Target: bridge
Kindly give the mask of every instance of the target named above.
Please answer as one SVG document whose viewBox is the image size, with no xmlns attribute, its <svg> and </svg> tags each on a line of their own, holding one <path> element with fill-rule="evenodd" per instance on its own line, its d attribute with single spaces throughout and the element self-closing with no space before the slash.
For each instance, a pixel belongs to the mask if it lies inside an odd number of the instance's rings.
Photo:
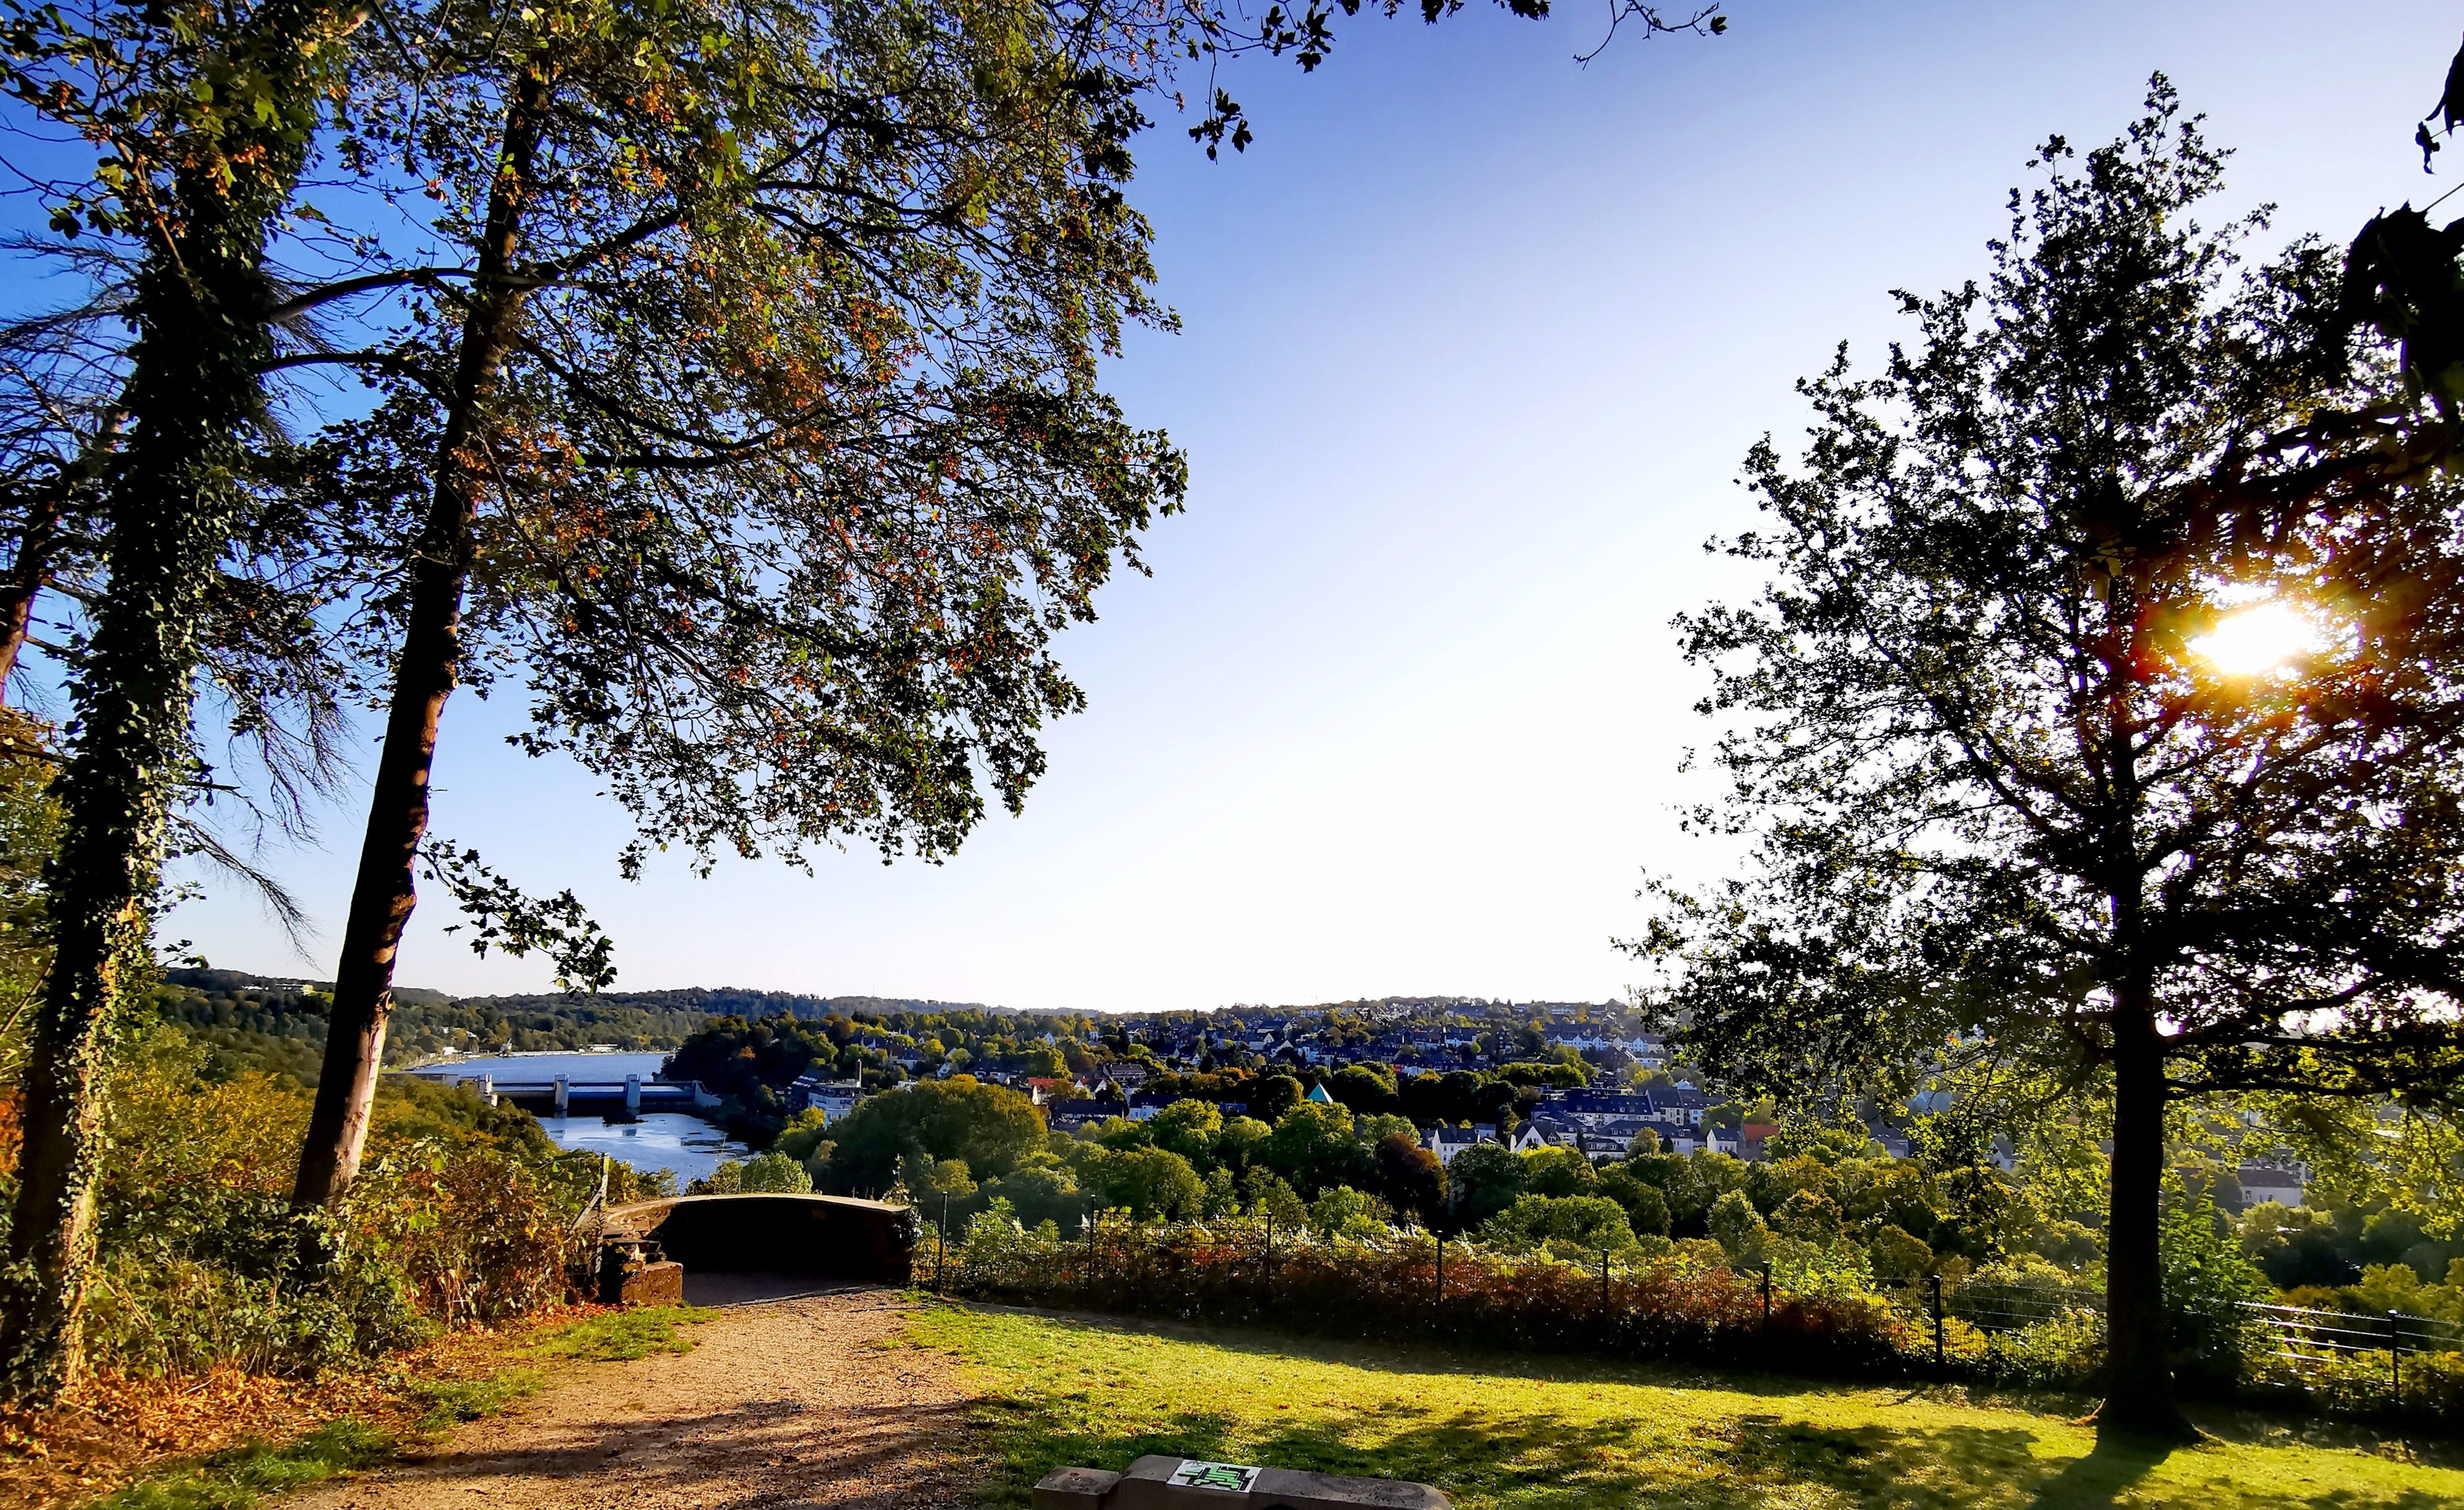
<svg viewBox="0 0 2464 1510">
<path fill-rule="evenodd" d="M 492 1104 L 503 1100 L 537 1113 L 561 1115 L 623 1110 L 632 1116 L 650 1111 L 697 1111 L 716 1107 L 722 1100 L 696 1081 L 675 1083 L 643 1080 L 638 1074 L 620 1080 L 589 1081 L 561 1076 L 543 1081 L 509 1081 L 485 1075 L 437 1078 L 472 1087 Z"/>
<path fill-rule="evenodd" d="M 756 1193 L 661 1197 L 608 1209 L 602 1218 L 603 1259 L 607 1247 L 618 1249 L 618 1283 L 623 1294 L 624 1249 L 652 1248 L 690 1277 L 716 1275 L 797 1275 L 848 1281 L 906 1284 L 922 1224 L 912 1208 L 855 1198 L 813 1194 Z"/>
</svg>

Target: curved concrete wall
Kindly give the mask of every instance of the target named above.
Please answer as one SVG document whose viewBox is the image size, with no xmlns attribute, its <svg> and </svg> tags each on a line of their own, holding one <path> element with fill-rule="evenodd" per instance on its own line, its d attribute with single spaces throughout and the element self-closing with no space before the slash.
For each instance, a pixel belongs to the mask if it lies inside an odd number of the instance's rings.
<svg viewBox="0 0 2464 1510">
<path fill-rule="evenodd" d="M 658 1242 L 665 1255 L 692 1271 L 773 1271 L 896 1283 L 909 1282 L 919 1220 L 910 1208 L 847 1197 L 766 1193 L 679 1197 L 611 1210 L 610 1225 L 624 1224 Z"/>
</svg>

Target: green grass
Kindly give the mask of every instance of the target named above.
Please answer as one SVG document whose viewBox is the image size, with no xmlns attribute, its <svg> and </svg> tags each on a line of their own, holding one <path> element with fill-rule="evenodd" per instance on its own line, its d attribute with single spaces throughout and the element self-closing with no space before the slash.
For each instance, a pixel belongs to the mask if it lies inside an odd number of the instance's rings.
<svg viewBox="0 0 2464 1510">
<path fill-rule="evenodd" d="M 1969 1399 L 1955 1388 L 1843 1386 L 1553 1360 L 1474 1358 L 1437 1350 L 1217 1335 L 937 1305 L 917 1317 L 904 1342 L 952 1354 L 980 1395 L 973 1413 L 1001 1464 L 994 1502 L 1019 1506 L 1041 1475 L 1069 1463 L 1118 1469 L 1146 1453 L 1427 1481 L 1446 1491 L 1461 1510 L 1620 1510 L 1637 1507 L 1940 1510 L 2061 1510 L 2093 1505 L 2428 1510 L 2464 1505 L 2464 1472 L 2427 1447 L 2419 1459 L 2399 1444 L 2328 1445 L 2299 1440 L 2282 1428 L 2218 1423 L 2233 1438 L 2183 1449 L 2097 1440 L 2093 1431 L 2060 1414 Z"/>
<path fill-rule="evenodd" d="M 678 1327 L 713 1319 L 719 1313 L 709 1308 L 681 1305 L 610 1311 L 562 1325 L 544 1333 L 531 1349 L 534 1356 L 547 1361 L 632 1361 L 656 1352 L 682 1353 L 691 1351 L 694 1343 L 679 1334 Z"/>
<path fill-rule="evenodd" d="M 421 1411 L 406 1434 L 355 1419 L 335 1421 L 303 1437 L 285 1444 L 249 1443 L 172 1467 L 90 1502 L 81 1510 L 248 1510 L 258 1499 L 388 1461 L 407 1446 L 433 1437 L 459 1424 L 493 1414 L 541 1388 L 548 1381 L 545 1368 L 511 1363 L 485 1375 L 462 1380 L 407 1380 L 398 1391 Z M 654 1352 L 684 1353 L 694 1346 L 678 1328 L 715 1316 L 707 1308 L 677 1306 L 608 1312 L 544 1330 L 520 1351 L 539 1364 L 637 1360 Z"/>
<path fill-rule="evenodd" d="M 390 1456 L 397 1445 L 393 1435 L 360 1420 L 334 1422 L 297 1441 L 278 1447 L 248 1444 L 191 1462 L 176 1471 L 138 1481 L 94 1502 L 90 1510 L 245 1510 L 260 1497 L 301 1487 L 338 1474 L 364 1468 Z"/>
</svg>

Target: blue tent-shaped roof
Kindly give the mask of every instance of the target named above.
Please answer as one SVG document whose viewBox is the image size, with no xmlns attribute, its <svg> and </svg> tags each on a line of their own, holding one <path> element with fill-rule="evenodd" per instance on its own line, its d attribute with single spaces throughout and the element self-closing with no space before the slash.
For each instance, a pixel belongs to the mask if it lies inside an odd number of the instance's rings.
<svg viewBox="0 0 2464 1510">
<path fill-rule="evenodd" d="M 1306 1098 L 1307 1100 L 1322 1104 L 1332 1104 L 1333 1100 L 1321 1083 L 1310 1087 Z"/>
</svg>

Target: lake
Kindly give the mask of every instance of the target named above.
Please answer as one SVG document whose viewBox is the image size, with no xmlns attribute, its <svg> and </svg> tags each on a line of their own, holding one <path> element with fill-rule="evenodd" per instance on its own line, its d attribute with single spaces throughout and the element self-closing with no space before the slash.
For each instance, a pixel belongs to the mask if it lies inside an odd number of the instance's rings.
<svg viewBox="0 0 2464 1510">
<path fill-rule="evenodd" d="M 594 1115 L 538 1118 L 540 1126 L 560 1148 L 610 1155 L 642 1171 L 668 1169 L 677 1173 L 680 1188 L 684 1182 L 708 1176 L 721 1160 L 742 1161 L 752 1156 L 748 1147 L 727 1137 L 721 1128 L 685 1112 L 651 1112 L 643 1114 L 637 1124 L 614 1126 Z"/>
<path fill-rule="evenodd" d="M 715 1126 L 686 1112 L 646 1112 L 636 1124 L 611 1127 L 597 1115 L 539 1116 L 539 1125 L 560 1148 L 610 1155 L 642 1170 L 671 1169 L 680 1183 L 708 1176 L 721 1160 L 750 1158 L 751 1150 Z M 504 1082 L 545 1082 L 561 1075 L 575 1083 L 620 1083 L 629 1074 L 652 1081 L 666 1057 L 663 1053 L 593 1053 L 554 1052 L 456 1058 L 420 1066 L 409 1073 L 453 1082 L 486 1076 Z"/>
</svg>

